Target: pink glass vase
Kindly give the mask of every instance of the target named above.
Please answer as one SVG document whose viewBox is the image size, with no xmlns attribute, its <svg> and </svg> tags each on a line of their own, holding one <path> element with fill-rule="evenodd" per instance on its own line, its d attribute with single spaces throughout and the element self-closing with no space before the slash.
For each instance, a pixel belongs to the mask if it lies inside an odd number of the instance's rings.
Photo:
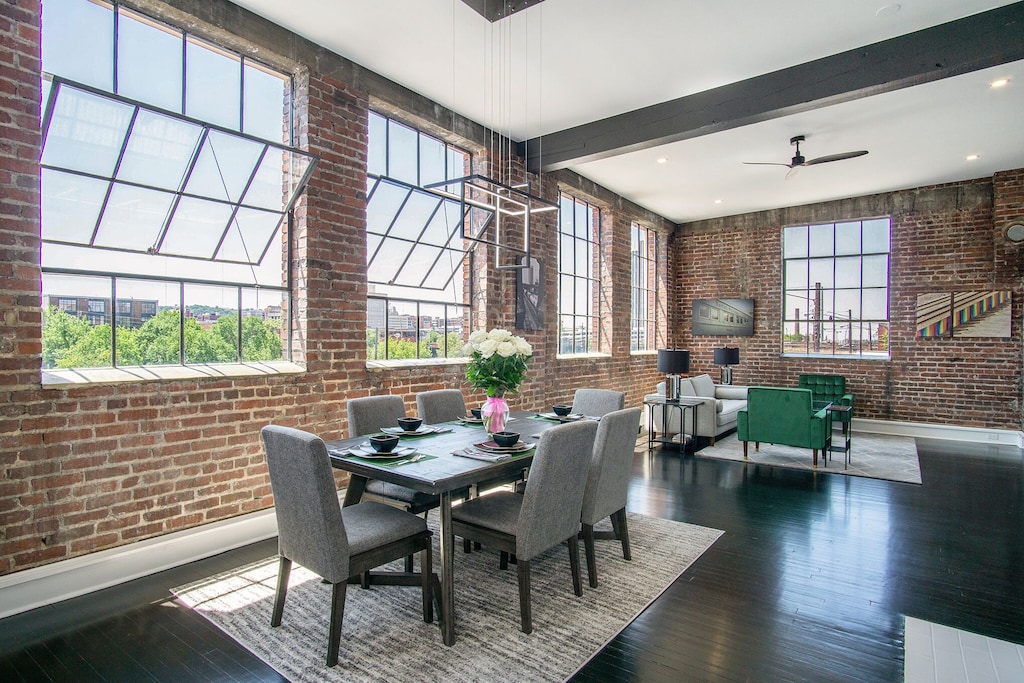
<svg viewBox="0 0 1024 683">
<path fill-rule="evenodd" d="M 481 412 L 484 427 L 489 434 L 505 431 L 509 416 L 510 410 L 507 402 L 503 396 L 494 396 L 487 398 Z"/>
</svg>

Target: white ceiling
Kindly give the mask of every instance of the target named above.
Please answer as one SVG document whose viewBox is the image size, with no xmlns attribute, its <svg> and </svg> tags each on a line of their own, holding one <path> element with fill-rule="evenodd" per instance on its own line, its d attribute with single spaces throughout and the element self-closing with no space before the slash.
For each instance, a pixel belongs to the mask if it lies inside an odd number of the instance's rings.
<svg viewBox="0 0 1024 683">
<path fill-rule="evenodd" d="M 1013 3 L 993 0 L 908 0 L 899 4 L 873 0 L 548 0 L 492 25 L 460 0 L 232 0 L 238 4 L 501 133 L 524 140 L 795 65 Z M 572 170 L 676 223 L 987 176 L 997 171 L 1024 167 L 1024 61 L 661 146 L 572 166 Z M 851 150 L 868 149 L 868 156 L 799 169 L 788 181 L 786 167 L 743 165 L 744 161 L 788 162 L 794 151 L 788 140 L 799 133 L 808 136 L 800 148 L 807 159 Z M 988 85 L 997 78 L 1011 78 L 1010 85 L 996 90 Z"/>
</svg>

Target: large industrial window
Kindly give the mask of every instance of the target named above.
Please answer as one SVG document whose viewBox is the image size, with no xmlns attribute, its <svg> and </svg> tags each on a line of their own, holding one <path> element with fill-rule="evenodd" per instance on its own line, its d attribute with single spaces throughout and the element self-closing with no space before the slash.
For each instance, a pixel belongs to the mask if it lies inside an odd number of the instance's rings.
<svg viewBox="0 0 1024 683">
<path fill-rule="evenodd" d="M 658 233 L 647 227 L 634 223 L 631 227 L 631 292 L 630 347 L 631 351 L 648 351 L 656 349 L 659 345 L 658 340 L 659 325 L 662 321 L 658 319 L 659 303 L 660 275 L 658 267 L 659 259 L 659 244 Z"/>
<path fill-rule="evenodd" d="M 459 357 L 468 335 L 470 307 L 466 303 L 467 278 L 471 277 L 471 241 L 463 239 L 463 209 L 468 222 L 484 224 L 488 218 L 481 209 L 460 206 L 460 202 L 426 186 L 466 176 L 470 173 L 471 158 L 468 152 L 376 112 L 370 112 L 367 190 L 367 360 Z"/>
<path fill-rule="evenodd" d="M 599 209 L 582 200 L 563 193 L 559 197 L 559 257 L 558 262 L 559 284 L 559 354 L 578 354 L 599 351 L 599 318 L 600 314 L 599 299 L 600 288 L 599 239 L 600 214 Z"/>
<path fill-rule="evenodd" d="M 316 161 L 291 145 L 291 77 L 114 3 L 85 0 L 44 0 L 42 35 L 43 69 L 43 149 L 40 163 L 43 291 L 43 351 L 45 368 L 77 368 L 283 360 L 289 358 L 290 312 L 287 233 L 292 208 Z"/>
<path fill-rule="evenodd" d="M 783 353 L 788 354 L 887 358 L 889 353 L 888 339 L 889 323 L 888 295 L 890 256 L 890 221 L 887 217 L 822 224 L 785 227 L 783 235 L 784 274 Z"/>
</svg>

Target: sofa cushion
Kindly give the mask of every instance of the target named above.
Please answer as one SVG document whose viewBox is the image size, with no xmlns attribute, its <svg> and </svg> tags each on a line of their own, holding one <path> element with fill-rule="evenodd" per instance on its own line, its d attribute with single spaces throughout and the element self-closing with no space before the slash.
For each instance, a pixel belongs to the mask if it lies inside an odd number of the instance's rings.
<svg viewBox="0 0 1024 683">
<path fill-rule="evenodd" d="M 719 423 L 722 423 L 723 421 L 735 419 L 735 414 L 739 411 L 747 407 L 747 401 L 735 399 L 720 399 L 716 402 L 721 406 L 719 410 Z"/>
<path fill-rule="evenodd" d="M 694 395 L 701 397 L 715 398 L 715 387 L 713 379 L 708 374 L 704 374 L 693 377 L 688 380 L 693 386 Z"/>
<path fill-rule="evenodd" d="M 716 385 L 716 389 L 715 394 L 718 399 L 733 399 L 746 401 L 748 386 L 730 385 Z"/>
</svg>

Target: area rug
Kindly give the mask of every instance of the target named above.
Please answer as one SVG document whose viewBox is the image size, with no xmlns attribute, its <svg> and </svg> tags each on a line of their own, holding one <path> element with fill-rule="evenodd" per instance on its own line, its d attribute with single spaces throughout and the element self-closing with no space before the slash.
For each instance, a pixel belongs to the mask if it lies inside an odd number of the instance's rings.
<svg viewBox="0 0 1024 683">
<path fill-rule="evenodd" d="M 908 437 L 877 434 L 856 431 L 852 433 L 850 463 L 844 470 L 843 453 L 833 453 L 826 466 L 819 452 L 819 464 L 815 471 L 919 484 L 922 482 L 915 439 Z M 748 458 L 746 462 L 788 468 L 810 470 L 814 469 L 811 449 L 761 443 L 760 450 L 756 452 L 752 442 L 748 448 Z M 740 461 L 744 461 L 742 444 L 733 433 L 696 452 L 696 456 Z M 834 439 L 841 438 L 840 432 L 836 431 Z"/>
<path fill-rule="evenodd" d="M 335 668 L 325 667 L 330 587 L 305 569 L 294 565 L 281 627 L 269 627 L 278 563 L 276 556 L 172 590 L 178 597 L 292 682 L 311 681 L 564 681 L 653 601 L 724 532 L 718 530 L 629 513 L 628 524 L 633 560 L 624 561 L 618 541 L 597 541 L 598 589 L 588 587 L 580 543 L 584 596 L 573 595 L 566 547 L 558 547 L 531 562 L 532 603 L 534 630 L 529 636 L 520 631 L 516 569 L 498 570 L 498 553 L 486 549 L 465 555 L 458 547 L 455 555 L 457 642 L 450 648 L 443 646 L 438 624 L 423 623 L 418 588 L 374 586 L 367 591 L 353 585 L 348 588 L 339 662 Z M 400 561 L 389 568 L 400 570 Z"/>
</svg>

